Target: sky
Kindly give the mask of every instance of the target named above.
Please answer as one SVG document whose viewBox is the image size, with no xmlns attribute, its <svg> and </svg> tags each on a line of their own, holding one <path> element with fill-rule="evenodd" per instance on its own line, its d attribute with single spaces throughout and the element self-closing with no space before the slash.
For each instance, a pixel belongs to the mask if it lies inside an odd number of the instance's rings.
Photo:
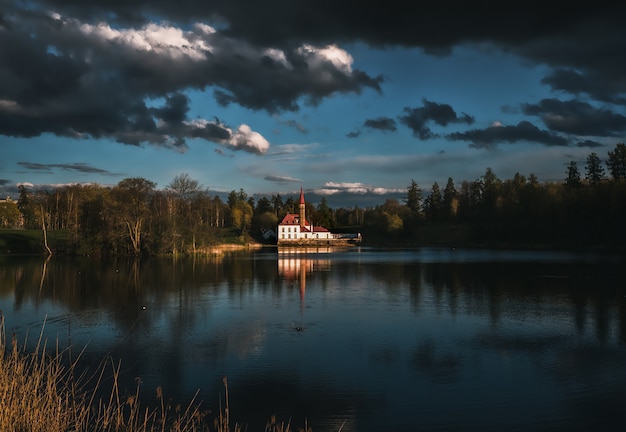
<svg viewBox="0 0 626 432">
<path fill-rule="evenodd" d="M 0 196 L 17 197 L 19 184 L 36 191 L 75 183 L 113 186 L 126 177 L 142 177 L 156 183 L 157 189 L 165 189 L 175 177 L 186 174 L 213 195 L 243 190 L 250 196 L 296 196 L 302 186 L 308 202 L 317 203 L 323 196 L 331 207 L 374 206 L 388 199 L 403 199 L 413 179 L 426 194 L 436 181 L 443 189 L 450 177 L 458 188 L 462 181 L 478 180 L 489 167 L 500 180 L 533 173 L 542 182 L 562 182 L 570 162 L 575 160 L 583 176 L 586 157 L 594 151 L 602 160 L 625 137 L 626 115 L 626 5 L 616 6 L 533 3 L 513 8 L 505 2 L 449 1 L 410 7 L 411 2 L 392 0 L 374 4 L 342 0 L 210 0 L 0 0 Z"/>
</svg>

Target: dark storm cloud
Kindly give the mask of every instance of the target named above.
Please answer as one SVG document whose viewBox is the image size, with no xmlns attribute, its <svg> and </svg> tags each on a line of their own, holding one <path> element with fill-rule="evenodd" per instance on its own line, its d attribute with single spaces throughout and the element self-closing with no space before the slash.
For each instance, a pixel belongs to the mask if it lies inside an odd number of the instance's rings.
<svg viewBox="0 0 626 432">
<path fill-rule="evenodd" d="M 77 163 L 55 164 L 44 164 L 29 162 L 18 162 L 18 165 L 30 170 L 37 171 L 42 171 L 51 172 L 55 169 L 58 169 L 66 171 L 73 171 L 87 173 L 93 173 L 113 175 L 110 171 L 97 168 L 85 163 Z"/>
<path fill-rule="evenodd" d="M 549 8 L 543 4 L 513 9 L 505 2 L 435 2 L 417 9 L 400 0 L 385 1 L 384 7 L 365 7 L 346 0 L 295 1 L 291 0 L 197 2 L 193 0 L 35 0 L 27 2 L 0 0 L 0 134 L 28 138 L 46 133 L 75 138 L 109 138 L 128 145 L 154 144 L 184 152 L 187 138 L 201 138 L 231 148 L 261 154 L 266 146 L 244 140 L 254 134 L 233 131 L 224 125 L 188 120 L 188 105 L 179 95 L 187 89 L 209 90 L 220 105 L 237 104 L 250 109 L 274 113 L 298 110 L 302 104 L 316 105 L 332 95 L 370 90 L 382 92 L 383 79 L 353 68 L 338 49 L 326 53 L 319 47 L 358 42 L 380 47 L 401 46 L 422 48 L 428 53 L 446 55 L 456 46 L 466 43 L 499 48 L 531 62 L 554 68 L 542 81 L 554 90 L 617 104 L 625 104 L 626 34 L 624 27 L 626 5 L 611 6 L 568 3 L 566 8 Z M 430 122 L 444 126 L 453 122 L 472 123 L 469 116 L 445 120 L 454 111 L 439 105 L 442 112 L 429 114 L 430 106 L 416 109 L 407 108 L 401 119 L 421 139 L 431 138 Z M 567 125 L 555 122 L 550 127 L 565 131 Z M 161 101 L 162 106 L 147 106 L 148 99 Z M 594 130 L 590 119 L 583 130 Z M 608 131 L 606 123 L 596 129 Z"/>
<path fill-rule="evenodd" d="M 607 109 L 598 109 L 588 103 L 575 100 L 562 101 L 557 99 L 543 99 L 537 104 L 524 104 L 522 107 L 524 114 L 540 117 L 546 126 L 552 130 L 576 135 L 609 137 L 622 135 L 626 128 L 626 117 Z"/>
<path fill-rule="evenodd" d="M 457 123 L 473 124 L 474 118 L 465 114 L 458 116 L 451 106 L 447 104 L 441 104 L 425 100 L 422 107 L 416 108 L 405 107 L 403 111 L 405 114 L 398 117 L 401 122 L 412 130 L 414 136 L 418 137 L 422 140 L 426 140 L 438 136 L 431 131 L 428 124 L 434 123 L 440 126 L 447 126 L 448 124 Z"/>
<path fill-rule="evenodd" d="M 523 121 L 514 126 L 494 126 L 484 129 L 476 129 L 459 133 L 453 133 L 446 136 L 446 138 L 456 141 L 471 141 L 470 147 L 477 148 L 486 148 L 490 149 L 494 148 L 501 143 L 506 143 L 527 142 L 541 144 L 549 146 L 567 146 L 568 142 L 566 139 L 546 131 L 541 130 L 527 121 Z"/>
<path fill-rule="evenodd" d="M 306 43 L 322 45 L 335 43 L 360 42 L 381 47 L 395 46 L 422 47 L 426 52 L 444 55 L 451 52 L 454 46 L 466 43 L 489 43 L 537 63 L 545 64 L 561 71 L 548 76 L 545 82 L 554 88 L 573 93 L 585 92 L 599 100 L 622 100 L 626 91 L 623 75 L 626 47 L 626 34 L 623 29 L 626 13 L 626 5 L 618 2 L 584 3 L 568 3 L 566 7 L 548 7 L 542 3 L 531 3 L 514 9 L 506 2 L 472 2 L 462 1 L 432 2 L 415 7 L 402 0 L 389 0 L 381 7 L 366 7 L 347 0 L 320 0 L 316 1 L 270 0 L 259 2 L 232 0 L 207 3 L 194 0 L 112 0 L 40 0 L 40 4 L 51 10 L 56 10 L 91 21 L 115 19 L 118 23 L 142 23 L 160 17 L 189 24 L 198 21 L 207 22 L 224 31 L 226 35 L 247 41 L 256 46 L 291 47 Z"/>
<path fill-rule="evenodd" d="M 603 144 L 597 142 L 592 140 L 585 140 L 580 142 L 579 141 L 576 145 L 577 147 L 584 148 L 582 147 L 590 148 L 603 147 Z"/>
<path fill-rule="evenodd" d="M 573 70 L 557 69 L 540 81 L 549 86 L 554 90 L 561 90 L 575 95 L 586 94 L 594 100 L 621 105 L 626 105 L 626 83 L 621 76 L 616 80 L 608 81 L 602 76 L 593 76 L 589 73 L 584 75 Z"/>
<path fill-rule="evenodd" d="M 353 131 L 346 134 L 346 137 L 351 138 L 357 138 L 359 137 L 361 132 L 357 130 L 358 131 Z"/>
<path fill-rule="evenodd" d="M 385 117 L 380 117 L 375 119 L 368 119 L 364 121 L 364 127 L 366 127 L 383 131 L 396 131 L 397 129 L 395 120 L 391 118 Z"/>
<path fill-rule="evenodd" d="M 109 138 L 128 145 L 148 143 L 185 151 L 187 137 L 199 137 L 233 148 L 261 154 L 258 145 L 241 141 L 246 137 L 221 126 L 197 130 L 197 125 L 188 119 L 188 102 L 181 92 L 190 89 L 213 89 L 217 102 L 223 105 L 235 103 L 250 109 L 272 112 L 297 111 L 302 103 L 315 105 L 325 98 L 338 93 L 359 93 L 368 88 L 380 92 L 381 79 L 351 68 L 352 60 L 346 52 L 336 47 L 319 48 L 301 45 L 289 51 L 281 51 L 226 37 L 202 22 L 184 28 L 177 25 L 146 23 L 130 27 L 112 27 L 104 21 L 81 21 L 78 17 L 94 16 L 92 7 L 99 3 L 45 2 L 45 8 L 39 11 L 35 2 L 27 9 L 19 8 L 17 1 L 4 0 L 0 32 L 0 134 L 18 137 L 32 137 L 46 133 L 75 138 Z M 104 9 L 113 11 L 127 6 L 106 2 L 101 4 Z"/>
<path fill-rule="evenodd" d="M 547 36 L 557 36 L 574 32 L 586 22 L 608 18 L 613 25 L 621 24 L 620 14 L 625 9 L 619 5 L 605 8 L 598 4 L 593 7 L 583 4 L 568 4 L 567 8 L 552 8 L 529 4 L 524 8 L 512 8 L 504 2 L 466 2 L 462 1 L 432 2 L 416 8 L 400 0 L 389 0 L 381 7 L 364 7 L 347 0 L 320 0 L 313 2 L 286 0 L 268 0 L 261 2 L 242 0 L 217 1 L 205 3 L 194 0 L 92 0 L 88 2 L 81 0 L 40 0 L 49 9 L 58 10 L 87 19 L 116 19 L 121 22 L 140 22 L 157 17 L 167 17 L 189 23 L 199 20 L 208 20 L 222 25 L 230 34 L 266 45 L 280 45 L 287 41 L 332 42 L 339 40 L 359 40 L 378 45 L 424 46 L 432 51 L 442 51 L 459 42 L 495 38 L 510 44 L 519 44 Z"/>
</svg>

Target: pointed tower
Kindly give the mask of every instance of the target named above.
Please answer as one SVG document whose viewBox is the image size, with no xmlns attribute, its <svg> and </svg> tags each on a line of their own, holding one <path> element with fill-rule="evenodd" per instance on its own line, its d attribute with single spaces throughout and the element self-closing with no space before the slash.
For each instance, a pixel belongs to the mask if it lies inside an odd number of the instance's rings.
<svg viewBox="0 0 626 432">
<path fill-rule="evenodd" d="M 306 222 L 305 215 L 305 203 L 303 191 L 302 187 L 301 187 L 299 203 L 299 223 L 300 227 L 304 227 Z"/>
</svg>

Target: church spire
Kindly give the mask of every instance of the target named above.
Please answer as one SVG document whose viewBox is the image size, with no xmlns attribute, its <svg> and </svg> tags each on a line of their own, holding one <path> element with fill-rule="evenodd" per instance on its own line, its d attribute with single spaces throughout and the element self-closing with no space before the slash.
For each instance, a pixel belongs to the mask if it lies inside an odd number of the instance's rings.
<svg viewBox="0 0 626 432">
<path fill-rule="evenodd" d="M 304 195 L 302 187 L 301 188 L 300 192 L 299 209 L 299 223 L 300 227 L 304 227 L 306 223 L 305 214 L 305 204 Z"/>
</svg>

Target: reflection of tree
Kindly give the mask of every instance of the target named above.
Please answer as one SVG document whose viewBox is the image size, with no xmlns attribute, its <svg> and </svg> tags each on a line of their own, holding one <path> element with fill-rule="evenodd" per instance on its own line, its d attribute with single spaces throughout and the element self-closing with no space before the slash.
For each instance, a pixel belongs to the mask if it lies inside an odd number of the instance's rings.
<svg viewBox="0 0 626 432">
<path fill-rule="evenodd" d="M 293 269 L 299 271 L 290 275 L 287 267 L 278 267 L 273 259 L 244 259 L 233 255 L 220 258 L 168 259 L 119 259 L 113 260 L 54 256 L 42 262 L 40 258 L 8 259 L 2 265 L 2 291 L 5 295 L 12 292 L 18 302 L 28 297 L 35 303 L 47 299 L 59 302 L 68 310 L 75 311 L 97 308 L 112 311 L 133 310 L 132 322 L 142 304 L 153 303 L 158 307 L 172 300 L 190 302 L 204 288 L 226 286 L 233 293 L 259 286 L 264 287 L 280 287 L 277 272 L 285 279 L 293 281 L 298 289 L 313 282 L 321 286 L 333 279 L 341 286 L 358 283 L 359 278 L 371 278 L 383 287 L 391 300 L 408 289 L 415 305 L 427 295 L 453 312 L 463 308 L 473 315 L 490 315 L 496 321 L 518 304 L 515 313 L 529 309 L 520 307 L 531 303 L 535 314 L 551 314 L 550 308 L 568 309 L 579 331 L 584 331 L 586 317 L 593 316 L 599 335 L 606 335 L 610 324 L 606 322 L 612 315 L 623 277 L 616 272 L 608 277 L 602 277 L 602 269 L 588 265 L 581 269 L 578 265 L 518 263 L 369 263 L 363 265 L 323 258 L 293 259 Z"/>
<path fill-rule="evenodd" d="M 39 293 L 41 294 L 45 280 L 47 272 L 47 266 L 49 261 L 52 256 L 52 254 L 48 254 L 45 259 L 43 263 L 42 268 L 41 277 L 39 287 Z"/>
<path fill-rule="evenodd" d="M 626 341 L 626 307 L 623 300 L 624 275 L 617 271 L 605 275 L 606 265 L 560 263 L 450 262 L 356 262 L 349 260 L 334 260 L 332 256 L 300 256 L 285 267 L 284 258 L 269 254 L 258 259 L 250 256 L 233 254 L 220 257 L 121 259 L 114 260 L 55 256 L 44 261 L 39 257 L 2 259 L 0 263 L 0 291 L 6 299 L 12 293 L 17 310 L 27 301 L 37 307 L 47 300 L 72 314 L 72 326 L 98 319 L 91 312 L 97 311 L 106 315 L 119 337 L 115 349 L 137 356 L 145 355 L 151 348 L 172 354 L 188 350 L 180 336 L 194 330 L 200 320 L 212 312 L 211 299 L 224 293 L 233 298 L 244 298 L 254 291 L 278 296 L 286 289 L 299 291 L 310 296 L 311 288 L 324 292 L 350 287 L 355 295 L 375 289 L 390 303 L 397 303 L 398 299 L 409 300 L 414 314 L 434 312 L 489 319 L 495 328 L 509 318 L 518 322 L 556 319 L 571 323 L 581 336 L 592 326 L 598 339 L 605 342 L 616 329 Z M 204 349 L 204 355 L 224 355 L 226 349 L 220 336 L 212 335 Z M 141 336 L 156 331 L 163 332 L 158 347 L 146 347 Z M 175 370 L 180 362 L 175 355 L 167 357 L 168 367 Z M 440 356 L 429 357 L 423 351 L 421 359 L 435 362 Z M 254 335 L 246 335 L 245 343 L 254 343 Z M 289 265 L 298 272 L 289 273 Z"/>
</svg>

